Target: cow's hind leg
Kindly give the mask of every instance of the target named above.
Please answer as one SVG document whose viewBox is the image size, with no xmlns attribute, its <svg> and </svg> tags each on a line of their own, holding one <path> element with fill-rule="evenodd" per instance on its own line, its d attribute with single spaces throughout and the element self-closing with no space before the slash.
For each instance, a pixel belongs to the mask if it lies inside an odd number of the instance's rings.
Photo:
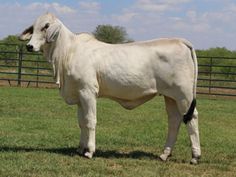
<svg viewBox="0 0 236 177">
<path fill-rule="evenodd" d="M 166 109 L 168 116 L 168 133 L 164 150 L 163 154 L 160 155 L 160 159 L 164 161 L 168 160 L 167 159 L 171 154 L 171 152 L 175 143 L 176 142 L 179 129 L 182 119 L 182 117 L 179 111 L 176 101 L 170 98 L 165 96 L 164 98 L 165 98 Z"/>
<path fill-rule="evenodd" d="M 195 108 L 192 119 L 187 124 L 187 128 L 191 143 L 192 153 L 192 160 L 189 162 L 192 164 L 197 164 L 199 159 L 201 155 L 200 142 L 199 134 L 198 121 L 198 113 L 196 108 Z"/>
<path fill-rule="evenodd" d="M 182 101 L 177 101 L 178 108 L 180 113 L 182 116 L 183 120 L 187 127 L 188 132 L 190 139 L 192 151 L 192 160 L 189 162 L 192 164 L 197 164 L 201 154 L 200 145 L 199 133 L 198 124 L 198 113 L 196 107 L 195 109 L 196 104 L 196 100 L 193 99 L 192 102 L 186 98 L 187 99 L 178 99 Z M 187 118 L 187 119 L 184 118 L 188 117 Z"/>
</svg>

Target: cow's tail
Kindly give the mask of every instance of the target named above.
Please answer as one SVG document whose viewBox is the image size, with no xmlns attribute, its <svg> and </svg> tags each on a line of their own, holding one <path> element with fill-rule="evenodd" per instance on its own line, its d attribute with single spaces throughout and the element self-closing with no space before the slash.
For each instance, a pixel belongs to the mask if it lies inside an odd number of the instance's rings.
<svg viewBox="0 0 236 177">
<path fill-rule="evenodd" d="M 197 84 L 198 70 L 198 66 L 196 53 L 192 45 L 189 41 L 185 40 L 183 40 L 184 44 L 191 50 L 191 56 L 193 61 L 194 69 L 193 91 L 193 99 L 189 109 L 187 113 L 183 116 L 183 120 L 186 125 L 187 123 L 192 120 L 193 115 L 196 105 L 196 92 Z"/>
</svg>

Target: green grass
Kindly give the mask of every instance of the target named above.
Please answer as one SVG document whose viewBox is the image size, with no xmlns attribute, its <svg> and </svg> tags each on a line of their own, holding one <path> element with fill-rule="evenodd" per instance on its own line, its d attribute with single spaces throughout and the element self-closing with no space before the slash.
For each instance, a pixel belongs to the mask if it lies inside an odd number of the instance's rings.
<svg viewBox="0 0 236 177">
<path fill-rule="evenodd" d="M 162 151 L 165 140 L 167 128 L 167 122 L 163 99 L 162 97 L 158 97 L 138 108 L 132 111 L 123 110 L 117 103 L 104 99 L 99 99 L 98 104 L 98 108 L 97 143 L 97 151 L 95 156 L 91 161 L 79 156 L 76 151 L 79 141 L 79 130 L 77 122 L 76 106 L 67 106 L 58 94 L 58 90 L 52 89 L 13 88 L 5 87 L 0 87 L 0 177 L 13 177 L 11 176 L 24 177 L 67 177 L 80 176 L 84 177 L 109 176 L 128 176 L 132 177 L 141 176 L 145 177 L 160 176 L 177 176 L 181 177 L 190 176 L 225 177 L 236 176 L 236 101 L 232 99 L 217 99 L 199 98 L 198 103 L 201 141 L 202 149 L 202 158 L 199 165 L 195 166 L 189 164 L 191 153 L 186 128 L 182 124 L 173 155 L 167 163 L 159 162 L 158 157 Z"/>
</svg>

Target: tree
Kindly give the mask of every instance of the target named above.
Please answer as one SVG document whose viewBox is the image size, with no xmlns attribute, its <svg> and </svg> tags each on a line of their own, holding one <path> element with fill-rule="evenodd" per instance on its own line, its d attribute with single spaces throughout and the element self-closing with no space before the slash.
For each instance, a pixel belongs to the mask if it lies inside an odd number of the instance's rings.
<svg viewBox="0 0 236 177">
<path fill-rule="evenodd" d="M 19 42 L 18 36 L 14 35 L 8 35 L 8 36 L 1 40 L 1 42 L 5 43 L 18 44 L 22 42 L 20 40 Z"/>
<path fill-rule="evenodd" d="M 108 25 L 98 25 L 93 33 L 93 34 L 95 37 L 97 39 L 104 42 L 113 44 L 124 43 L 130 42 L 133 41 L 129 39 L 128 36 L 128 35 L 124 27 Z"/>
<path fill-rule="evenodd" d="M 14 65 L 16 65 L 17 61 L 12 59 L 17 59 L 18 57 L 19 46 L 20 42 L 18 39 L 18 37 L 14 35 L 10 35 L 5 38 L 1 40 L 0 41 L 0 51 L 3 51 L 0 54 L 1 64 Z"/>
</svg>

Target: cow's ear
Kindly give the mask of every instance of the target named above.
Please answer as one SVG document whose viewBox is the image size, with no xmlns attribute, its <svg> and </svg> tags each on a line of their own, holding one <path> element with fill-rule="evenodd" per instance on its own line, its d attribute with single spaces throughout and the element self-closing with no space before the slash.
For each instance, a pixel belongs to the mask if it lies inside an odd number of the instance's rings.
<svg viewBox="0 0 236 177">
<path fill-rule="evenodd" d="M 61 24 L 57 23 L 53 23 L 55 24 L 49 24 L 49 25 L 46 31 L 46 42 L 49 43 L 54 42 L 57 38 L 59 34 L 61 28 Z"/>
<path fill-rule="evenodd" d="M 34 30 L 33 25 L 25 29 L 19 37 L 19 39 L 24 41 L 25 40 L 29 40 L 32 36 Z"/>
</svg>

